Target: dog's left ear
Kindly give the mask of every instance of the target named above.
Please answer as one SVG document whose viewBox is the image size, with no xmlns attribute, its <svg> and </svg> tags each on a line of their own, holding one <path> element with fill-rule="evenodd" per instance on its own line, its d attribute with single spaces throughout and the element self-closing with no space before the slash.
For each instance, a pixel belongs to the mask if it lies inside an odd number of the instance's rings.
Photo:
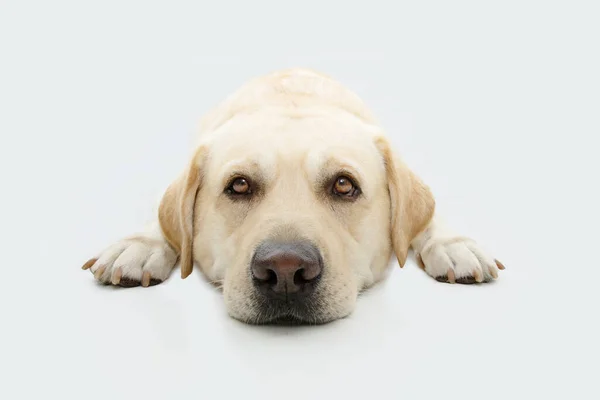
<svg viewBox="0 0 600 400">
<path fill-rule="evenodd" d="M 182 175 L 168 187 L 160 203 L 159 210 L 159 221 L 164 236 L 169 244 L 180 256 L 181 277 L 185 278 L 190 275 L 193 269 L 194 261 L 193 255 L 194 213 L 197 194 L 200 188 L 203 175 L 204 161 L 207 152 L 201 147 L 194 155 L 188 166 Z"/>
<path fill-rule="evenodd" d="M 391 237 L 393 248 L 401 268 L 404 266 L 412 240 L 427 227 L 433 216 L 435 207 L 435 200 L 430 190 L 408 167 L 392 150 L 388 140 L 382 136 L 375 139 L 375 144 L 383 158 L 385 165 L 391 204 Z"/>
</svg>

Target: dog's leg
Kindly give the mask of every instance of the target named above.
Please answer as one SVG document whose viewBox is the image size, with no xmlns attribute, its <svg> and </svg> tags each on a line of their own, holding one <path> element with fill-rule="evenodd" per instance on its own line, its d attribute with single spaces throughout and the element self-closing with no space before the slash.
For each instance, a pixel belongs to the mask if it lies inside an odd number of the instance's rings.
<svg viewBox="0 0 600 400">
<path fill-rule="evenodd" d="M 168 278 L 177 261 L 178 254 L 169 245 L 163 235 L 158 218 L 157 212 L 152 222 L 139 234 L 123 239 L 110 246 L 85 263 L 82 268 L 89 269 L 97 280 L 103 283 L 126 287 L 139 286 L 150 286 L 160 283 Z"/>
<path fill-rule="evenodd" d="M 418 264 L 431 276 L 439 281 L 453 283 L 461 283 L 465 284 L 483 282 L 488 282 L 498 277 L 498 269 L 505 269 L 501 263 L 488 255 L 479 245 L 469 238 L 457 235 L 453 232 L 441 221 L 437 214 L 431 221 L 427 228 L 414 239 L 411 244 L 416 256 Z"/>
</svg>

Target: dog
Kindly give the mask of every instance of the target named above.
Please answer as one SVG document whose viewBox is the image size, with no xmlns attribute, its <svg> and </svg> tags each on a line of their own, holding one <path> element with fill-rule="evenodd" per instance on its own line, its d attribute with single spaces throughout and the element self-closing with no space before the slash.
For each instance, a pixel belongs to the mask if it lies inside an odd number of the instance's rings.
<svg viewBox="0 0 600 400">
<path fill-rule="evenodd" d="M 251 79 L 204 116 L 187 166 L 163 193 L 152 223 L 138 234 L 126 237 L 102 251 L 83 265 L 100 282 L 124 287 L 156 285 L 167 279 L 178 261 L 183 279 L 197 266 L 207 279 L 220 287 L 228 314 L 233 318 L 249 324 L 273 324 L 284 323 L 323 324 L 352 314 L 359 293 L 384 279 L 394 254 L 400 266 L 404 266 L 411 246 L 422 269 L 437 281 L 466 284 L 492 281 L 505 266 L 484 251 L 475 241 L 457 234 L 442 223 L 435 211 L 435 200 L 430 188 L 402 161 L 372 113 L 356 94 L 331 77 L 309 69 L 296 68 L 277 71 Z"/>
</svg>

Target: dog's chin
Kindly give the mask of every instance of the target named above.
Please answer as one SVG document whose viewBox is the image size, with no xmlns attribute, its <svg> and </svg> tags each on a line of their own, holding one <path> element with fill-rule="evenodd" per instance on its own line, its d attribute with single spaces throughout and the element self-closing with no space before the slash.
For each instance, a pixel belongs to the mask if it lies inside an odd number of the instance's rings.
<svg viewBox="0 0 600 400">
<path fill-rule="evenodd" d="M 255 312 L 255 317 L 250 321 L 246 321 L 256 325 L 291 326 L 320 325 L 331 321 L 325 317 L 319 308 L 315 306 L 313 302 L 297 304 L 274 301 L 265 303 Z"/>
<path fill-rule="evenodd" d="M 258 310 L 255 315 L 256 316 L 245 321 L 246 322 L 255 325 L 291 326 L 314 325 L 318 325 L 324 323 L 316 313 L 308 312 L 297 312 L 297 310 L 281 308 L 277 310 L 270 309 L 266 310 Z"/>
<path fill-rule="evenodd" d="M 313 325 L 318 324 L 318 320 L 314 319 L 303 319 L 299 317 L 292 315 L 284 315 L 277 317 L 257 323 L 260 325 L 286 326 L 294 326 Z"/>
<path fill-rule="evenodd" d="M 293 315 L 282 315 L 280 316 L 252 322 L 253 325 L 270 326 L 288 326 L 292 327 L 297 326 L 308 326 L 323 325 L 332 321 L 327 319 L 322 319 L 310 316 L 305 317 L 301 317 Z"/>
<path fill-rule="evenodd" d="M 282 297 L 266 296 L 261 292 L 257 290 L 249 295 L 236 298 L 228 306 L 244 304 L 245 308 L 230 307 L 228 312 L 231 317 L 241 322 L 251 325 L 294 326 L 308 326 L 323 325 L 348 316 L 352 310 L 351 303 L 342 309 L 331 306 L 329 297 L 319 292 L 299 297 Z M 341 304 L 338 300 L 335 304 Z"/>
<path fill-rule="evenodd" d="M 314 326 L 327 324 L 338 319 L 344 318 L 349 313 L 335 317 L 329 314 L 322 313 L 317 310 L 313 311 L 298 312 L 298 310 L 290 309 L 285 310 L 281 309 L 276 312 L 272 309 L 267 310 L 258 310 L 251 316 L 238 316 L 230 314 L 233 318 L 250 325 L 263 326 Z"/>
</svg>

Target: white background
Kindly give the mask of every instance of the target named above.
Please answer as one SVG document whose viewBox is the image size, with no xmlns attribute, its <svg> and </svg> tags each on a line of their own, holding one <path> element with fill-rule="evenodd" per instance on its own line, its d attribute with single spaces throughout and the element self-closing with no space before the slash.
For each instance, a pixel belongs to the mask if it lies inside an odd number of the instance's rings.
<svg viewBox="0 0 600 400">
<path fill-rule="evenodd" d="M 598 136 L 600 132 L 600 17 L 597 1 L 467 1 L 359 2 L 170 1 L 19 1 L 0 1 L 0 156 L 2 224 L 0 398 L 27 398 L 240 399 L 352 398 L 391 399 L 599 398 L 598 295 Z M 176 272 L 160 286 L 117 290 L 96 285 L 91 274 L 79 266 L 112 241 L 138 230 L 148 217 L 160 192 L 183 167 L 200 116 L 251 77 L 293 66 L 310 67 L 332 75 L 363 97 L 387 129 L 404 158 L 435 191 L 440 212 L 462 233 L 476 238 L 508 267 L 493 284 L 465 286 L 436 283 L 411 261 L 401 270 L 395 266 L 388 281 L 363 295 L 353 316 L 318 328 L 252 328 L 227 318 L 220 295 L 195 272 L 185 281 Z"/>
</svg>

